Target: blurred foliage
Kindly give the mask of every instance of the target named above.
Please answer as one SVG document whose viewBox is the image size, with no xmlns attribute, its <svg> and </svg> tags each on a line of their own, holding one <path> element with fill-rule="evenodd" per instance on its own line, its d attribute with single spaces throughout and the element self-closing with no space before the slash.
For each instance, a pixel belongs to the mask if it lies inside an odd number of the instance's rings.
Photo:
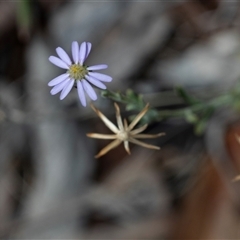
<svg viewBox="0 0 240 240">
<path fill-rule="evenodd" d="M 208 100 L 202 100 L 195 97 L 190 94 L 184 89 L 181 87 L 176 87 L 175 90 L 179 98 L 183 99 L 185 103 L 185 106 L 181 108 L 170 110 L 159 110 L 152 108 L 148 111 L 144 117 L 141 122 L 143 124 L 147 123 L 149 124 L 153 122 L 174 118 L 183 118 L 188 122 L 194 125 L 195 134 L 199 135 L 203 134 L 208 122 L 212 115 L 217 109 L 228 106 L 236 110 L 240 111 L 240 83 L 238 82 L 234 88 L 227 92 L 215 98 Z M 136 93 L 130 89 L 128 89 L 125 94 L 119 92 L 115 92 L 107 90 L 102 91 L 102 96 L 111 100 L 125 104 L 127 111 L 141 111 L 146 104 L 142 95 Z M 134 116 L 129 117 L 133 118 Z"/>
<path fill-rule="evenodd" d="M 139 112 L 145 107 L 146 103 L 144 100 L 142 95 L 136 93 L 130 89 L 128 89 L 125 94 L 123 94 L 119 92 L 115 92 L 107 90 L 102 91 L 102 96 L 106 98 L 108 98 L 116 102 L 122 103 L 126 105 L 126 110 L 129 111 L 134 111 Z M 149 123 L 160 120 L 159 117 L 158 111 L 152 108 L 148 110 L 148 111 L 143 117 L 141 120 L 140 124 L 144 124 Z M 131 115 L 129 120 L 132 121 L 135 117 L 135 115 Z"/>
<path fill-rule="evenodd" d="M 32 20 L 32 16 L 31 1 L 29 0 L 21 0 L 20 2 L 19 0 L 17 7 L 18 5 L 17 12 L 17 21 L 19 30 L 21 35 L 28 38 L 29 32 L 31 28 L 33 19 Z"/>
</svg>

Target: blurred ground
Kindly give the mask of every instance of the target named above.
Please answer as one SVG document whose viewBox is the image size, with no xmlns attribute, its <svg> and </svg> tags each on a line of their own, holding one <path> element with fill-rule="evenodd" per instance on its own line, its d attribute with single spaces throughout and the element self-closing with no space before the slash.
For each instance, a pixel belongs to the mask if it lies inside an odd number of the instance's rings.
<svg viewBox="0 0 240 240">
<path fill-rule="evenodd" d="M 147 94 L 150 104 L 157 107 L 166 105 L 170 108 L 176 108 L 170 95 L 164 99 L 156 93 L 171 90 L 177 85 L 181 85 L 197 96 L 212 97 L 234 86 L 240 75 L 240 4 L 236 1 L 213 0 L 177 1 L 67 1 L 63 0 L 9 1 L 0 1 L 0 188 L 0 238 L 5 239 L 239 239 L 240 204 L 239 183 L 231 181 L 239 172 L 240 147 L 236 140 L 236 134 L 240 134 L 239 115 L 229 109 L 220 109 L 211 119 L 204 135 L 199 137 L 194 134 L 192 126 L 183 120 L 171 120 L 153 124 L 148 129 L 149 133 L 165 132 L 166 136 L 148 142 L 162 147 L 159 152 L 131 145 L 132 153 L 129 157 L 121 146 L 113 150 L 99 160 L 93 157 L 108 142 L 85 137 L 88 132 L 109 132 L 89 107 L 83 108 L 78 99 L 75 89 L 62 102 L 57 95 L 51 97 L 47 83 L 62 72 L 48 61 L 48 57 L 55 54 L 55 48 L 60 46 L 69 52 L 72 41 L 89 41 L 94 45 L 88 61 L 90 65 L 105 63 L 110 66 L 105 72 L 114 78 L 108 85 L 108 89 L 124 91 L 129 88 L 139 93 Z M 109 100 L 99 97 L 95 104 L 114 122 L 114 104 Z M 123 116 L 128 116 L 122 105 Z"/>
</svg>

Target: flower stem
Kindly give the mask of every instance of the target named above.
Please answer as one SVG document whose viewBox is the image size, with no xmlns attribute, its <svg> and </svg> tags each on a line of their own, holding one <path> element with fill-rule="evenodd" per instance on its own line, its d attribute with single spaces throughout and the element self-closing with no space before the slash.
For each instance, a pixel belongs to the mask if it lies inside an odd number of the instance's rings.
<svg viewBox="0 0 240 240">
<path fill-rule="evenodd" d="M 208 108 L 212 108 L 215 109 L 221 106 L 228 105 L 230 105 L 231 104 L 233 100 L 233 96 L 230 95 L 230 94 L 227 94 L 220 96 L 213 99 L 207 102 L 204 102 L 189 106 L 181 109 L 173 110 L 162 110 L 158 111 L 159 118 L 161 119 L 165 118 L 176 117 L 180 118 L 185 116 L 185 114 L 186 110 L 190 110 L 194 113 L 196 114 Z"/>
</svg>

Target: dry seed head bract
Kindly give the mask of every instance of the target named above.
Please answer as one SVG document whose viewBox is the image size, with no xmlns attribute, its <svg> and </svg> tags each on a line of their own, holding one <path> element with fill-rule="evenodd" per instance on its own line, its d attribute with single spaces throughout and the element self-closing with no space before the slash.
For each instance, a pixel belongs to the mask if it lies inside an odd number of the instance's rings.
<svg viewBox="0 0 240 240">
<path fill-rule="evenodd" d="M 151 134 L 143 134 L 142 132 L 147 128 L 148 124 L 146 124 L 138 128 L 134 129 L 137 124 L 147 112 L 149 108 L 149 103 L 143 109 L 133 120 L 128 126 L 127 119 L 122 120 L 119 107 L 117 103 L 114 103 L 116 114 L 117 126 L 110 121 L 105 115 L 92 104 L 91 105 L 92 108 L 104 123 L 114 134 L 89 133 L 86 135 L 91 138 L 104 139 L 112 139 L 113 141 L 101 150 L 95 157 L 98 158 L 106 154 L 106 153 L 120 145 L 123 142 L 126 153 L 130 154 L 129 142 L 139 145 L 146 148 L 158 150 L 160 149 L 160 147 L 149 144 L 142 142 L 137 139 L 144 139 L 156 138 L 165 135 L 165 133 Z"/>
</svg>

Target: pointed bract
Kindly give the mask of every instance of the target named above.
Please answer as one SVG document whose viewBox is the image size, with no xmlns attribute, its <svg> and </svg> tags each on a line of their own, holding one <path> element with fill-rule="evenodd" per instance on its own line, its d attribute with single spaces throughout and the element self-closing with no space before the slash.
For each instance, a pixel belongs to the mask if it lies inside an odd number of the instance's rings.
<svg viewBox="0 0 240 240">
<path fill-rule="evenodd" d="M 92 108 L 105 124 L 109 129 L 116 134 L 110 134 L 88 133 L 87 135 L 88 137 L 100 139 L 115 139 L 98 153 L 95 157 L 98 158 L 102 156 L 114 148 L 118 146 L 123 142 L 126 153 L 130 154 L 129 142 L 133 143 L 140 146 L 151 149 L 158 150 L 160 149 L 160 147 L 145 143 L 136 139 L 151 138 L 156 138 L 165 135 L 165 133 L 151 134 L 140 134 L 147 128 L 147 124 L 144 125 L 134 130 L 132 130 L 134 127 L 141 119 L 147 111 L 149 107 L 148 103 L 143 110 L 139 113 L 129 126 L 125 118 L 123 122 L 121 116 L 119 107 L 116 102 L 114 104 L 116 111 L 117 128 L 102 112 L 101 112 L 96 108 L 92 105 L 91 106 Z"/>
</svg>

